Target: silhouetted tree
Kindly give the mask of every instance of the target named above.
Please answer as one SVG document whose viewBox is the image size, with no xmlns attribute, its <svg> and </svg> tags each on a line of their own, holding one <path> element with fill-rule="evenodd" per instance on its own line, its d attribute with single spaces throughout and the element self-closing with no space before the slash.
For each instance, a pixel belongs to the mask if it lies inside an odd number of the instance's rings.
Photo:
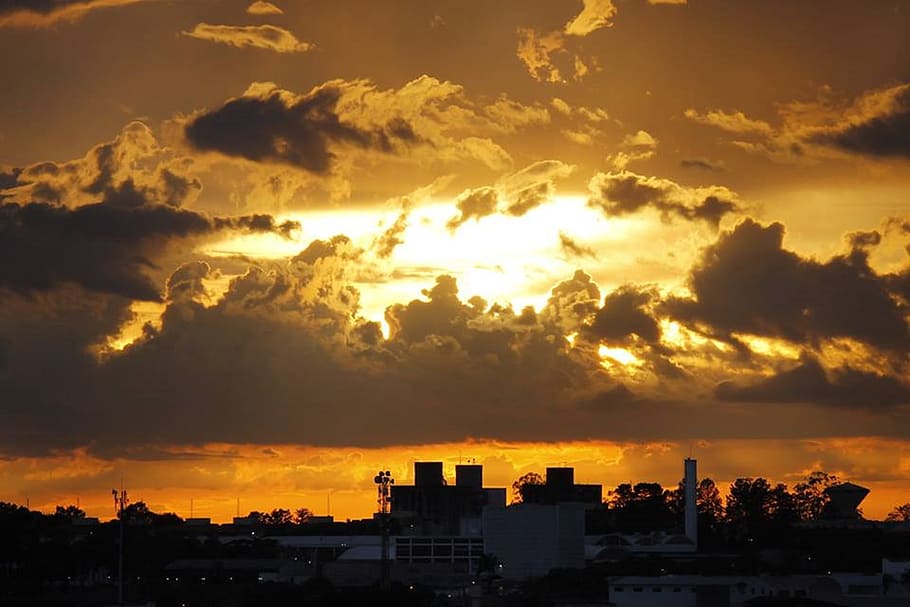
<svg viewBox="0 0 910 607">
<path fill-rule="evenodd" d="M 734 537 L 752 542 L 758 536 L 766 536 L 772 531 L 784 528 L 798 519 L 797 507 L 793 495 L 788 492 L 786 485 L 780 484 L 773 486 L 764 478 L 738 478 L 731 486 L 726 500 L 725 517 L 729 530 Z"/>
<path fill-rule="evenodd" d="M 887 515 L 886 520 L 891 521 L 910 521 L 910 502 L 897 506 Z"/>
<path fill-rule="evenodd" d="M 804 482 L 799 483 L 794 486 L 794 496 L 796 509 L 800 520 L 819 520 L 830 498 L 824 491 L 828 488 L 839 483 L 839 479 L 835 476 L 822 471 L 813 471 Z"/>
<path fill-rule="evenodd" d="M 61 520 L 72 521 L 78 519 L 82 519 L 86 516 L 84 511 L 74 505 L 69 505 L 65 507 L 57 505 L 55 509 L 54 517 Z"/>
<path fill-rule="evenodd" d="M 307 523 L 314 516 L 312 511 L 307 508 L 303 507 L 304 508 L 298 508 L 294 513 L 294 522 L 299 525 Z"/>
<path fill-rule="evenodd" d="M 783 524 L 789 524 L 799 520 L 799 516 L 795 499 L 793 495 L 788 490 L 785 484 L 779 483 L 771 489 L 770 516 L 770 520 L 776 523 Z"/>
<path fill-rule="evenodd" d="M 150 510 L 145 502 L 141 501 L 137 501 L 126 506 L 123 512 L 123 517 L 126 521 L 142 525 L 167 525 L 180 523 L 184 520 L 174 513 L 157 513 Z"/>
<path fill-rule="evenodd" d="M 723 519 L 724 513 L 723 504 L 719 490 L 712 479 L 707 477 L 700 480 L 697 490 L 697 506 L 699 516 L 704 518 L 712 524 L 716 524 Z"/>
<path fill-rule="evenodd" d="M 621 510 L 630 504 L 634 498 L 634 492 L 631 483 L 623 483 L 618 485 L 615 489 L 609 491 L 608 494 L 607 502 L 611 509 L 616 510 Z"/>
<path fill-rule="evenodd" d="M 261 520 L 263 524 L 273 526 L 288 524 L 292 523 L 294 517 L 289 509 L 276 508 L 269 513 L 264 514 Z"/>
<path fill-rule="evenodd" d="M 544 484 L 544 480 L 542 476 L 535 472 L 529 472 L 516 479 L 512 484 L 512 504 L 522 503 L 524 499 L 524 487 L 528 485 L 540 485 Z"/>
<path fill-rule="evenodd" d="M 671 508 L 669 501 L 678 491 L 665 491 L 659 483 L 637 483 L 633 486 L 625 483 L 619 485 L 613 490 L 609 492 L 609 506 L 615 517 L 617 526 L 622 530 L 647 531 L 666 528 L 678 525 L 678 517 Z"/>
</svg>

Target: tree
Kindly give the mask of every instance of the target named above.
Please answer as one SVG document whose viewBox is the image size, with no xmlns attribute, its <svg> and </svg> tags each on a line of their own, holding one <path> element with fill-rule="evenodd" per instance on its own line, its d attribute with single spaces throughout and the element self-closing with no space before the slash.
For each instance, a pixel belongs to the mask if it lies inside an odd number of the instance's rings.
<svg viewBox="0 0 910 607">
<path fill-rule="evenodd" d="M 78 519 L 84 519 L 86 515 L 84 511 L 74 505 L 69 505 L 65 507 L 57 505 L 55 509 L 54 517 L 62 520 L 71 521 Z"/>
<path fill-rule="evenodd" d="M 670 491 L 665 491 L 659 483 L 642 483 L 633 486 L 627 483 L 620 484 L 613 490 L 609 492 L 609 508 L 615 514 L 617 526 L 624 530 L 647 531 L 666 528 L 675 525 L 677 516 L 671 506 L 674 500 L 678 501 L 678 490 Z"/>
<path fill-rule="evenodd" d="M 698 514 L 711 524 L 715 524 L 723 518 L 724 514 L 723 504 L 720 493 L 714 481 L 710 478 L 706 478 L 700 479 L 697 490 L 697 499 L 696 499 Z"/>
<path fill-rule="evenodd" d="M 886 520 L 889 521 L 910 521 L 910 502 L 897 506 L 887 515 Z"/>
<path fill-rule="evenodd" d="M 181 523 L 184 520 L 174 513 L 156 513 L 149 509 L 145 502 L 141 501 L 137 501 L 126 506 L 123 512 L 123 519 L 134 524 L 147 525 L 169 525 Z"/>
<path fill-rule="evenodd" d="M 771 486 L 765 478 L 738 478 L 731 485 L 727 496 L 725 513 L 727 522 L 731 527 L 735 534 L 745 537 L 751 535 L 765 522 L 769 521 L 772 504 Z"/>
<path fill-rule="evenodd" d="M 262 518 L 262 524 L 274 526 L 288 524 L 292 523 L 294 517 L 289 509 L 276 508 L 269 513 L 264 514 Z"/>
<path fill-rule="evenodd" d="M 772 522 L 789 524 L 798 520 L 800 520 L 794 495 L 789 492 L 785 484 L 779 483 L 771 490 L 769 509 L 769 517 Z"/>
<path fill-rule="evenodd" d="M 524 499 L 524 488 L 528 485 L 541 485 L 545 483 L 541 475 L 535 472 L 529 472 L 516 479 L 512 484 L 512 504 L 522 503 Z"/>
<path fill-rule="evenodd" d="M 800 520 L 808 521 L 820 519 L 827 503 L 830 499 L 824 490 L 839 483 L 838 477 L 822 471 L 813 471 L 804 482 L 799 483 L 794 486 L 794 492 L 795 506 Z"/>
<path fill-rule="evenodd" d="M 608 492 L 608 504 L 611 509 L 616 510 L 621 510 L 631 504 L 635 497 L 632 485 L 629 483 L 621 483 L 614 489 Z"/>
<path fill-rule="evenodd" d="M 310 521 L 314 516 L 312 511 L 307 508 L 303 507 L 304 508 L 298 508 L 294 513 L 294 523 L 299 525 L 304 524 Z"/>
</svg>

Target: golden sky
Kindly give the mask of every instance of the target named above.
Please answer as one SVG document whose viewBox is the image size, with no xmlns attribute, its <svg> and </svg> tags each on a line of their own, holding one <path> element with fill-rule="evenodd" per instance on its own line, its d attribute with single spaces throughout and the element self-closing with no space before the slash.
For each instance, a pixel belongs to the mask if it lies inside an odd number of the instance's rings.
<svg viewBox="0 0 910 607">
<path fill-rule="evenodd" d="M 872 488 L 865 514 L 879 517 L 910 498 L 910 26 L 909 0 L 579 0 L 274 2 L 141 0 L 19 0 L 0 6 L 0 62 L 6 81 L 0 103 L 0 499 L 46 508 L 78 500 L 92 515 L 109 516 L 109 489 L 123 477 L 131 494 L 157 508 L 225 520 L 237 510 L 306 506 L 344 518 L 370 514 L 374 470 L 389 469 L 405 483 L 416 459 L 484 462 L 489 484 L 507 486 L 521 473 L 567 462 L 584 482 L 678 481 L 682 458 L 694 452 L 704 474 L 722 483 L 758 474 L 791 485 L 818 468 Z"/>
</svg>

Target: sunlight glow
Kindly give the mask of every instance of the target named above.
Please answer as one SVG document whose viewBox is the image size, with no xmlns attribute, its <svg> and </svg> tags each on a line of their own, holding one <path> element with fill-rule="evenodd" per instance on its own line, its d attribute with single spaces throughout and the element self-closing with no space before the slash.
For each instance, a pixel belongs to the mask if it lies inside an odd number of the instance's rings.
<svg viewBox="0 0 910 607">
<path fill-rule="evenodd" d="M 297 220 L 303 227 L 288 240 L 275 235 L 241 235 L 203 246 L 198 252 L 215 257 L 239 256 L 276 261 L 292 257 L 304 249 L 315 239 L 328 239 L 339 234 L 345 234 L 364 255 L 350 267 L 350 282 L 360 290 L 361 316 L 379 322 L 390 304 L 418 299 L 422 291 L 433 286 L 438 275 L 447 274 L 457 278 L 460 298 L 464 301 L 476 295 L 490 303 L 511 304 L 516 311 L 530 305 L 538 310 L 545 304 L 554 285 L 570 277 L 579 267 L 595 275 L 598 268 L 610 265 L 611 257 L 622 258 L 653 224 L 641 217 L 607 218 L 600 212 L 589 207 L 583 195 L 557 197 L 519 217 L 496 214 L 467 221 L 452 230 L 447 224 L 458 214 L 452 201 L 433 201 L 410 210 L 404 231 L 397 236 L 402 240 L 387 259 L 378 257 L 376 242 L 401 214 L 401 210 L 384 205 L 350 210 L 313 211 L 282 216 L 278 221 Z M 591 256 L 564 251 L 559 234 L 566 234 L 592 252 Z"/>
<path fill-rule="evenodd" d="M 156 329 L 161 327 L 161 315 L 165 309 L 165 304 L 157 302 L 143 301 L 133 301 L 130 306 L 133 317 L 121 326 L 117 334 L 109 336 L 101 350 L 101 354 L 121 351 L 141 337 L 143 333 L 144 325 L 149 324 Z"/>
<path fill-rule="evenodd" d="M 598 355 L 606 362 L 613 362 L 618 363 L 624 366 L 641 366 L 644 362 L 626 349 L 616 347 L 612 348 L 601 344 L 598 349 Z"/>
</svg>

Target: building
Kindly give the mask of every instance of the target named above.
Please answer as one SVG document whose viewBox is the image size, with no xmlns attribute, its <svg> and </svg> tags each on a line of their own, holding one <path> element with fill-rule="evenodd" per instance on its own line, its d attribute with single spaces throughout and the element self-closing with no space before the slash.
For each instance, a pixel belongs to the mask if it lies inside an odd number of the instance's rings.
<svg viewBox="0 0 910 607">
<path fill-rule="evenodd" d="M 566 502 L 557 504 L 539 504 L 525 503 L 504 507 L 485 507 L 483 513 L 483 529 L 484 551 L 499 561 L 500 575 L 506 579 L 515 580 L 545 575 L 553 568 L 571 568 L 580 569 L 585 566 L 585 504 Z"/>
<path fill-rule="evenodd" d="M 836 574 L 828 576 L 811 575 L 759 576 L 711 576 L 695 575 L 627 576 L 609 578 L 609 594 L 611 603 L 617 607 L 649 607 L 655 605 L 670 607 L 697 607 L 701 606 L 736 607 L 759 603 L 762 599 L 767 600 L 773 599 L 796 605 L 801 603 L 788 601 L 811 601 L 817 605 L 835 605 L 847 607 L 873 606 L 894 607 L 906 604 L 906 596 L 886 596 L 882 583 L 882 575 Z"/>
<path fill-rule="evenodd" d="M 541 485 L 525 485 L 522 490 L 522 499 L 523 503 L 538 504 L 581 503 L 591 505 L 599 505 L 602 501 L 602 486 L 591 484 L 574 484 L 574 469 L 570 467 L 547 467 L 545 483 Z"/>
<path fill-rule="evenodd" d="M 391 490 L 391 516 L 399 523 L 402 534 L 428 536 L 479 536 L 481 532 L 481 516 L 484 506 L 505 506 L 506 488 L 483 488 L 483 466 L 474 464 L 455 466 L 455 485 L 447 484 L 443 472 L 443 462 L 414 462 L 414 485 L 392 485 Z"/>
</svg>

